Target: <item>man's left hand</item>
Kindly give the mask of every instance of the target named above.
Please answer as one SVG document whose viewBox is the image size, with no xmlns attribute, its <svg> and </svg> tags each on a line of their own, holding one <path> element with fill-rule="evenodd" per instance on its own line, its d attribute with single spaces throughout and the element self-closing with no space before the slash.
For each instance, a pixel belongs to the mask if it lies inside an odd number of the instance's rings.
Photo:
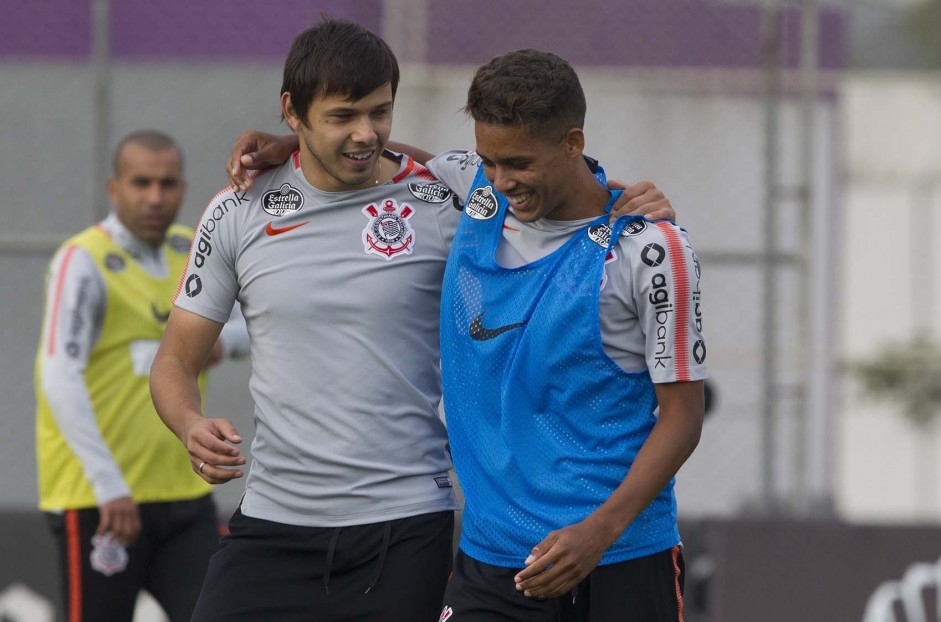
<svg viewBox="0 0 941 622">
<path fill-rule="evenodd" d="M 612 221 L 620 216 L 630 214 L 643 216 L 650 220 L 669 220 L 675 222 L 676 214 L 670 202 L 661 191 L 651 181 L 641 181 L 631 185 L 617 180 L 608 180 L 608 188 L 615 190 L 619 189 L 624 191 L 613 206 L 611 216 Z"/>
<path fill-rule="evenodd" d="M 610 544 L 599 529 L 588 520 L 552 532 L 536 546 L 526 561 L 526 568 L 515 576 L 516 589 L 523 592 L 525 596 L 539 598 L 554 598 L 567 594 L 595 568 Z"/>
</svg>

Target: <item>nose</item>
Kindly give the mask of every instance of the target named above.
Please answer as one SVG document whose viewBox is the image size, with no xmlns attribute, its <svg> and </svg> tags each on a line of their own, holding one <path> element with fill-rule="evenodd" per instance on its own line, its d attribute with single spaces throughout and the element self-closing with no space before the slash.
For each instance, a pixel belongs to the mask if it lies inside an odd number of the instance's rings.
<svg viewBox="0 0 941 622">
<path fill-rule="evenodd" d="M 146 189 L 145 198 L 148 204 L 158 206 L 163 204 L 166 192 L 159 182 L 149 183 Z"/>
<path fill-rule="evenodd" d="M 492 170 L 492 176 L 490 180 L 494 187 L 498 192 L 505 193 L 513 189 L 515 183 L 510 172 L 505 167 L 495 166 Z"/>
<path fill-rule="evenodd" d="M 372 119 L 365 115 L 359 119 L 354 128 L 351 136 L 352 140 L 358 143 L 365 143 L 370 144 L 375 142 L 377 135 Z"/>
</svg>

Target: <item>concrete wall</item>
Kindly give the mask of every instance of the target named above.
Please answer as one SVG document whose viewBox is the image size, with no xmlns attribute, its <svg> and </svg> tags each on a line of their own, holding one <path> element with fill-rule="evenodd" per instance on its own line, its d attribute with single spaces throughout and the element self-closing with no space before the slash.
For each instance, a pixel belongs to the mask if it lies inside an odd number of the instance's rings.
<svg viewBox="0 0 941 622">
<path fill-rule="evenodd" d="M 842 359 L 848 363 L 869 358 L 886 344 L 906 341 L 920 333 L 939 341 L 938 314 L 941 309 L 941 253 L 936 249 L 941 230 L 941 75 L 934 73 L 867 72 L 846 74 L 841 88 L 844 98 L 844 203 L 841 323 Z M 838 429 L 838 506 L 845 517 L 860 521 L 937 521 L 941 516 L 941 444 L 936 425 L 922 430 L 905 421 L 897 404 L 874 402 L 851 377 L 845 377 Z"/>
</svg>

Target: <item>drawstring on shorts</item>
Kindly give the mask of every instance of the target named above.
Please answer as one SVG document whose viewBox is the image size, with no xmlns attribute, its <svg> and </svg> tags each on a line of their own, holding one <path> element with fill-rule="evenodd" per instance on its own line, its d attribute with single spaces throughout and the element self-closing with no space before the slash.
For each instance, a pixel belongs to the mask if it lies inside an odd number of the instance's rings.
<svg viewBox="0 0 941 622">
<path fill-rule="evenodd" d="M 378 561 L 376 567 L 373 577 L 363 594 L 368 594 L 371 589 L 375 586 L 379 579 L 384 563 L 388 549 L 391 532 L 391 522 L 387 521 L 384 526 L 383 539 Z"/>
<path fill-rule="evenodd" d="M 368 594 L 371 589 L 377 584 L 381 574 L 387 554 L 391 536 L 391 521 L 384 522 L 383 534 L 383 538 L 376 566 L 371 579 L 365 590 L 364 594 Z M 325 593 L 330 594 L 329 585 L 336 548 L 341 529 L 339 526 L 331 535 L 326 557 L 323 581 Z"/>
<path fill-rule="evenodd" d="M 339 535 L 341 528 L 337 527 L 332 533 L 328 548 L 323 579 L 325 591 L 329 595 L 329 583 L 332 564 Z"/>
</svg>

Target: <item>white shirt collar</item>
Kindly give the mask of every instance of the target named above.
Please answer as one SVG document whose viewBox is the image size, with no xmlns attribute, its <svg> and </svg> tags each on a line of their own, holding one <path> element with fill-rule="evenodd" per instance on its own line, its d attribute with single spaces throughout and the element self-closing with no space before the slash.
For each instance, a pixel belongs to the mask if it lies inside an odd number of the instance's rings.
<svg viewBox="0 0 941 622">
<path fill-rule="evenodd" d="M 101 221 L 100 225 L 115 243 L 137 260 L 149 272 L 159 275 L 165 271 L 163 245 L 155 249 L 150 245 L 136 237 L 118 218 L 113 210 L 105 219 Z"/>
</svg>

